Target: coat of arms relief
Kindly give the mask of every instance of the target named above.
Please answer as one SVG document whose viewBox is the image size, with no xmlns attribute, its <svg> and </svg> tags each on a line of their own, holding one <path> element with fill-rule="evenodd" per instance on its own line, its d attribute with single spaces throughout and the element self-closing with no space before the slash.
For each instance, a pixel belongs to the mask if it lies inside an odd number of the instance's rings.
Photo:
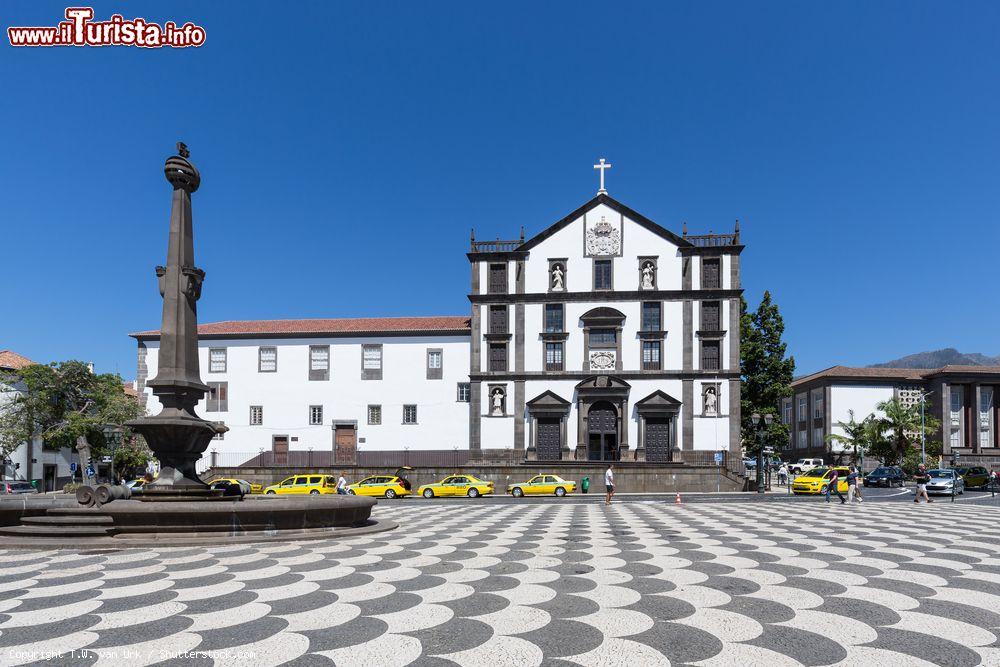
<svg viewBox="0 0 1000 667">
<path fill-rule="evenodd" d="M 609 223 L 603 215 L 600 221 L 586 230 L 585 242 L 587 255 L 594 256 L 611 256 L 621 254 L 621 231 Z"/>
</svg>

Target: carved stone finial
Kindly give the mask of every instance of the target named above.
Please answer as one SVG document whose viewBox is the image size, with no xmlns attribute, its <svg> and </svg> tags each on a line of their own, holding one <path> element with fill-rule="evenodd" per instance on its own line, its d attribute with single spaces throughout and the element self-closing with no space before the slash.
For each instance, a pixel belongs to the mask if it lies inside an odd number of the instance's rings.
<svg viewBox="0 0 1000 667">
<path fill-rule="evenodd" d="M 682 235 L 685 236 L 688 234 L 688 229 L 686 221 L 684 221 L 682 225 Z"/>
<path fill-rule="evenodd" d="M 187 147 L 183 142 L 177 142 L 176 146 L 178 154 L 182 157 L 186 158 L 190 157 L 190 152 Z"/>
</svg>

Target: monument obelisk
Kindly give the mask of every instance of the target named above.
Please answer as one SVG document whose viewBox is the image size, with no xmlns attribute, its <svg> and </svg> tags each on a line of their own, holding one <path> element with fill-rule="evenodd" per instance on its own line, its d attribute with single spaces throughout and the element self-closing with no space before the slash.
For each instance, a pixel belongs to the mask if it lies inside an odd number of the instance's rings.
<svg viewBox="0 0 1000 667">
<path fill-rule="evenodd" d="M 164 168 L 166 178 L 173 188 L 167 260 L 166 266 L 156 266 L 156 273 L 163 304 L 156 377 L 146 382 L 163 406 L 159 415 L 134 420 L 127 425 L 143 436 L 161 465 L 159 477 L 143 489 L 142 500 L 184 500 L 219 497 L 198 479 L 195 465 L 216 434 L 227 429 L 197 416 L 194 408 L 210 388 L 200 380 L 196 305 L 200 295 L 205 273 L 194 265 L 194 252 L 191 196 L 200 186 L 200 173 L 188 159 L 190 154 L 185 145 L 178 142 L 178 154 L 167 159 Z"/>
</svg>

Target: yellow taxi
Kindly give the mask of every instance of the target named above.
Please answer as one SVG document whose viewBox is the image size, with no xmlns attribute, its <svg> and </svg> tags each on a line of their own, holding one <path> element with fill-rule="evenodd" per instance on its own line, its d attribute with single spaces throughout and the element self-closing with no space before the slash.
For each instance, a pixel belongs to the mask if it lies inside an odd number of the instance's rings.
<svg viewBox="0 0 1000 667">
<path fill-rule="evenodd" d="M 327 494 L 336 494 L 337 479 L 333 476 L 313 473 L 309 474 L 294 475 L 283 480 L 277 484 L 269 486 L 264 489 L 264 495 L 295 495 L 308 494 L 312 495 Z"/>
<path fill-rule="evenodd" d="M 848 489 L 847 477 L 850 468 L 844 467 L 836 467 L 820 466 L 809 470 L 803 474 L 795 478 L 792 487 L 793 494 L 825 494 L 834 470 L 836 470 L 838 476 L 837 489 L 845 494 Z"/>
<path fill-rule="evenodd" d="M 472 475 L 466 474 L 450 475 L 439 482 L 423 485 L 418 490 L 418 494 L 426 498 L 432 498 L 438 496 L 466 496 L 474 498 L 484 494 L 494 494 L 494 483 L 480 479 Z"/>
<path fill-rule="evenodd" d="M 404 471 L 411 471 L 411 467 L 406 466 L 396 470 L 394 475 L 375 475 L 369 476 L 347 487 L 348 493 L 352 495 L 383 497 L 389 499 L 411 495 L 412 489 L 410 482 L 403 475 Z"/>
<path fill-rule="evenodd" d="M 545 474 L 535 476 L 526 482 L 510 485 L 508 491 L 513 497 L 522 497 L 526 495 L 555 495 L 561 497 L 576 490 L 576 483 L 572 481 L 567 481 L 556 475 Z"/>
<path fill-rule="evenodd" d="M 238 486 L 243 489 L 245 494 L 261 494 L 263 491 L 263 485 L 258 483 L 253 483 L 246 480 L 234 478 L 216 478 L 206 483 L 210 486 L 218 482 L 227 482 Z"/>
</svg>

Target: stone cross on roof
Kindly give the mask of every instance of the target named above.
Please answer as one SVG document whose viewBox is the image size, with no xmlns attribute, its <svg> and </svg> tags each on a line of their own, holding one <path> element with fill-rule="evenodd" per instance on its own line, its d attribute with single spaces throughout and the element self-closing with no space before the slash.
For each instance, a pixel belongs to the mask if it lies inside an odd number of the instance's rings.
<svg viewBox="0 0 1000 667">
<path fill-rule="evenodd" d="M 606 163 L 605 158 L 599 158 L 599 164 L 594 165 L 594 170 L 599 170 L 600 176 L 600 187 L 597 194 L 607 194 L 607 190 L 605 188 L 605 170 L 612 167 L 611 163 Z"/>
<path fill-rule="evenodd" d="M 190 152 L 187 147 L 183 142 L 177 142 L 176 146 L 179 156 L 186 159 L 190 156 Z"/>
</svg>

